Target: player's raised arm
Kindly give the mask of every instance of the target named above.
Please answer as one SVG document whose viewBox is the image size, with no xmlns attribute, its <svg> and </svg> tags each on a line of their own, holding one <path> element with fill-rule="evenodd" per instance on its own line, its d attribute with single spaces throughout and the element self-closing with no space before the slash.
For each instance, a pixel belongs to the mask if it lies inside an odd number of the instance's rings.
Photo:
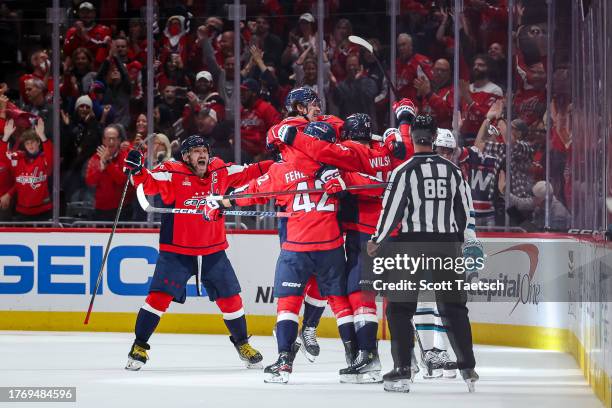
<svg viewBox="0 0 612 408">
<path fill-rule="evenodd" d="M 269 172 L 262 175 L 256 179 L 250 181 L 249 183 L 234 190 L 234 194 L 247 194 L 265 192 L 275 191 L 273 180 Z M 230 199 L 230 202 L 232 202 L 239 206 L 247 206 L 267 203 L 272 197 L 256 197 L 254 198 L 244 198 Z"/>
<path fill-rule="evenodd" d="M 227 169 L 228 171 L 228 185 L 232 187 L 241 186 L 248 183 L 252 180 L 258 178 L 266 173 L 270 167 L 274 162 L 271 160 L 267 160 L 251 164 L 244 165 L 230 164 Z"/>
<path fill-rule="evenodd" d="M 169 170 L 165 164 L 160 165 L 151 171 L 143 166 L 143 157 L 140 151 L 136 150 L 131 150 L 128 154 L 125 160 L 125 165 L 124 169 L 131 171 L 131 181 L 135 188 L 142 184 L 145 195 L 155 195 L 160 194 L 162 201 L 166 204 L 172 204 L 175 200 L 175 194 L 172 182 L 173 173 Z"/>
</svg>

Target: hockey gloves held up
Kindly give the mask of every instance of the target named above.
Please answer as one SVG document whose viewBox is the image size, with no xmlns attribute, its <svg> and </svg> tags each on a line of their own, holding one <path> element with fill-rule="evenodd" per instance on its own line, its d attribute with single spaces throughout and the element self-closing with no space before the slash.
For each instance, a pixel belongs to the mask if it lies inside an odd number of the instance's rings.
<svg viewBox="0 0 612 408">
<path fill-rule="evenodd" d="M 407 150 L 399 129 L 395 128 L 388 128 L 383 134 L 383 142 L 393 157 L 394 157 L 400 160 L 405 160 L 407 155 Z"/>
<path fill-rule="evenodd" d="M 417 111 L 415 105 L 411 100 L 407 98 L 403 98 L 393 104 L 393 109 L 396 117 L 400 124 L 412 124 L 416 116 Z"/>
<path fill-rule="evenodd" d="M 346 190 L 346 185 L 339 172 L 336 167 L 328 166 L 327 165 L 321 167 L 316 174 L 317 179 L 323 184 L 323 187 L 327 194 L 337 194 L 342 192 Z"/>
<path fill-rule="evenodd" d="M 206 198 L 206 204 L 203 210 L 203 218 L 207 221 L 217 221 L 222 215 L 221 211 L 221 207 L 219 201 L 212 199 Z"/>
<path fill-rule="evenodd" d="M 142 169 L 143 165 L 143 157 L 141 153 L 137 150 L 130 150 L 127 156 L 124 161 L 124 166 L 123 170 L 125 174 L 130 174 L 134 175 L 140 173 Z"/>
</svg>

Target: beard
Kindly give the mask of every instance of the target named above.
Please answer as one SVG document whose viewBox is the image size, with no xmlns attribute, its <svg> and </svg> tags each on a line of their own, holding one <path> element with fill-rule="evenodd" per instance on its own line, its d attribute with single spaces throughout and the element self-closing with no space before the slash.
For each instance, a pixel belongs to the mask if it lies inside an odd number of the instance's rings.
<svg viewBox="0 0 612 408">
<path fill-rule="evenodd" d="M 472 78 L 475 82 L 476 81 L 488 78 L 488 73 L 487 71 L 473 70 L 472 71 Z"/>
</svg>

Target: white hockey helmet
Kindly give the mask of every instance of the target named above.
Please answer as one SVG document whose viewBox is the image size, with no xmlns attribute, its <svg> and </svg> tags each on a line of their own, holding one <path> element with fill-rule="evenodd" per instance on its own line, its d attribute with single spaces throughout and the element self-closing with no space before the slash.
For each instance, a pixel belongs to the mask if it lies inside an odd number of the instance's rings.
<svg viewBox="0 0 612 408">
<path fill-rule="evenodd" d="M 452 149 L 456 149 L 457 145 L 455 138 L 452 133 L 449 129 L 438 128 L 436 138 L 434 143 L 435 147 L 442 147 Z"/>
</svg>

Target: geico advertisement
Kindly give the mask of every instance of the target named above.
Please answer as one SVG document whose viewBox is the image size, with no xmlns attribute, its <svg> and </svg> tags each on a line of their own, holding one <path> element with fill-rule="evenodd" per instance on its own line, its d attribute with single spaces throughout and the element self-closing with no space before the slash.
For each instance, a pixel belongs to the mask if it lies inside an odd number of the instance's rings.
<svg viewBox="0 0 612 408">
<path fill-rule="evenodd" d="M 0 310 L 37 310 L 78 311 L 86 308 L 94 289 L 109 234 L 99 233 L 1 233 L 0 238 Z M 158 233 L 117 233 L 114 237 L 103 272 L 103 277 L 96 299 L 95 309 L 99 311 L 134 311 L 144 302 L 155 267 L 158 254 Z M 278 238 L 274 235 L 238 235 L 228 235 L 229 248 L 227 252 L 240 281 L 245 307 L 249 313 L 275 315 L 275 308 L 272 288 L 275 262 L 279 252 Z M 188 297 L 186 304 L 173 306 L 172 311 L 183 313 L 214 313 L 218 311 L 216 305 L 208 301 L 205 292 L 197 298 L 194 276 L 187 285 Z"/>
<path fill-rule="evenodd" d="M 41 310 L 74 311 L 85 310 L 94 287 L 108 237 L 106 233 L 55 233 L 0 233 L 0 310 Z M 496 294 L 483 294 L 483 300 L 469 304 L 472 320 L 480 322 L 535 325 L 550 327 L 565 327 L 566 308 L 555 303 L 540 302 L 549 271 L 567 270 L 567 260 L 544 247 L 542 243 L 531 243 L 527 240 L 483 239 L 485 251 L 489 256 L 487 267 L 515 286 L 514 290 Z M 146 297 L 158 254 L 158 233 L 116 233 L 103 272 L 103 277 L 96 300 L 95 309 L 99 311 L 135 311 Z M 228 234 L 229 248 L 227 252 L 240 281 L 245 308 L 250 314 L 275 315 L 273 286 L 276 260 L 280 251 L 278 237 L 271 234 Z M 174 305 L 170 311 L 181 313 L 217 313 L 217 308 L 206 296 L 196 297 L 195 278 L 191 278 L 187 288 L 188 296 L 186 305 Z"/>
</svg>

